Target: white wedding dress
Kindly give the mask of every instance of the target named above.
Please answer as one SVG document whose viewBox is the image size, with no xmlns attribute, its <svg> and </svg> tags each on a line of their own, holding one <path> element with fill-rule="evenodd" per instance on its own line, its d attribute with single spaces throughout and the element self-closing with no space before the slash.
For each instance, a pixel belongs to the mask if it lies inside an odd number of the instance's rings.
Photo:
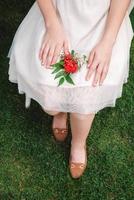
<svg viewBox="0 0 134 200">
<path fill-rule="evenodd" d="M 72 85 L 66 82 L 62 85 L 58 87 L 57 85 L 58 79 L 54 79 L 54 75 L 50 73 L 53 71 L 42 66 L 38 56 L 43 36 L 46 30 L 43 16 L 37 3 L 35 2 L 22 22 L 19 26 L 14 37 L 13 41 L 7 56 L 10 58 L 9 65 L 9 81 L 18 84 L 18 92 L 21 94 L 25 94 L 25 107 L 28 108 L 32 98 L 47 110 L 67 112 L 74 112 L 83 114 L 96 113 L 100 110 L 106 107 L 115 107 L 116 99 L 122 96 L 123 84 L 127 82 L 129 71 L 130 49 L 131 43 L 134 33 L 132 29 L 132 26 L 129 15 L 134 5 L 134 1 L 132 1 L 130 6 L 122 23 L 114 46 L 107 76 L 102 85 L 102 86 L 93 87 L 92 85 L 93 75 L 89 81 L 84 80 L 87 72 L 86 64 L 83 64 L 79 72 L 72 74 L 72 78 L 76 85 Z M 53 1 L 57 11 L 57 15 L 62 21 L 65 30 L 69 38 L 69 48 L 74 50 L 80 54 L 84 54 L 88 56 L 93 47 L 99 40 L 103 32 L 110 5 L 110 0 L 65 0 L 56 0 Z"/>
</svg>

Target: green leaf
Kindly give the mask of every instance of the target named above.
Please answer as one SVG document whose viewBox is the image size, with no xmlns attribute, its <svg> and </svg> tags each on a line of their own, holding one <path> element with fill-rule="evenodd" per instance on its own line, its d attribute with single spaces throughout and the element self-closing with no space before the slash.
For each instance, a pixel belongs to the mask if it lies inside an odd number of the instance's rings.
<svg viewBox="0 0 134 200">
<path fill-rule="evenodd" d="M 65 80 L 63 76 L 62 78 L 60 78 L 58 86 L 60 86 L 62 83 L 63 85 L 63 83 Z"/>
<path fill-rule="evenodd" d="M 49 66 L 58 67 L 59 65 L 63 65 L 64 64 L 60 61 L 52 65 Z"/>
<path fill-rule="evenodd" d="M 65 64 L 64 63 L 64 60 L 60 60 L 59 63 L 61 65 Z"/>
<path fill-rule="evenodd" d="M 71 54 L 74 55 L 75 51 L 73 50 L 71 50 Z"/>
<path fill-rule="evenodd" d="M 63 68 L 61 65 L 58 65 L 54 70 L 54 72 L 53 70 L 51 74 L 55 73 L 59 71 Z"/>
<path fill-rule="evenodd" d="M 56 67 L 60 64 L 56 63 L 49 66 L 51 66 Z"/>
<path fill-rule="evenodd" d="M 75 84 L 69 74 L 66 76 L 65 77 L 66 81 L 71 84 L 75 85 Z"/>
<path fill-rule="evenodd" d="M 64 76 L 66 74 L 63 70 L 59 72 L 58 72 L 55 77 L 54 79 L 61 77 L 59 76 Z"/>
</svg>

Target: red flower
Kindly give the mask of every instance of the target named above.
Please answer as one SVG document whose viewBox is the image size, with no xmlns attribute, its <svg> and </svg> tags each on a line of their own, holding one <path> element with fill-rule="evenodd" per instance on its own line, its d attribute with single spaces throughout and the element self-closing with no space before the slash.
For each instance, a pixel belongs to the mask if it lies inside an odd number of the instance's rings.
<svg viewBox="0 0 134 200">
<path fill-rule="evenodd" d="M 67 73 L 75 73 L 78 69 L 78 64 L 76 60 L 75 60 L 71 54 L 67 54 L 66 56 L 65 54 L 64 61 L 64 68 Z"/>
</svg>

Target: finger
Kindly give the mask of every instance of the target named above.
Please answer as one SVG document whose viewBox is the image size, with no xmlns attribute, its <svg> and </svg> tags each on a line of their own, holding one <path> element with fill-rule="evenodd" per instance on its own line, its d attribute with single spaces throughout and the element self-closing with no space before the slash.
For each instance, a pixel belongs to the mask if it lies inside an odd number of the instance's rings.
<svg viewBox="0 0 134 200">
<path fill-rule="evenodd" d="M 96 69 L 95 75 L 93 81 L 92 85 L 95 87 L 95 85 L 96 87 L 98 82 L 99 82 L 102 72 L 104 64 L 103 66 L 103 64 L 99 64 L 97 68 Z"/>
<path fill-rule="evenodd" d="M 43 51 L 46 44 L 44 41 L 41 45 L 39 52 L 39 59 L 42 60 L 43 58 Z"/>
<path fill-rule="evenodd" d="M 104 65 L 106 66 L 103 68 L 102 74 L 100 78 L 99 85 L 102 85 L 104 80 L 105 80 L 106 77 L 108 72 L 108 65 Z"/>
<path fill-rule="evenodd" d="M 46 67 L 49 68 L 52 60 L 55 48 L 55 46 L 52 46 L 49 50 L 46 63 Z"/>
<path fill-rule="evenodd" d="M 93 52 L 92 50 L 91 53 L 90 52 L 88 62 L 88 66 L 89 68 L 92 63 L 95 55 L 95 54 L 94 50 Z"/>
<path fill-rule="evenodd" d="M 62 47 L 62 45 L 57 45 L 55 48 L 54 54 L 52 59 L 51 64 L 55 64 L 60 54 Z"/>
<path fill-rule="evenodd" d="M 46 37 L 45 39 L 45 35 L 42 37 L 41 44 L 39 52 L 39 59 L 42 60 L 43 56 L 43 51 L 45 46 L 47 42 Z"/>
<path fill-rule="evenodd" d="M 45 47 L 44 46 L 43 54 L 42 65 L 45 65 L 46 64 L 46 60 L 49 50 L 50 47 L 48 43 L 47 43 Z"/>
<path fill-rule="evenodd" d="M 63 45 L 65 55 L 66 54 L 70 53 L 69 52 L 69 50 L 68 41 L 66 40 Z"/>
<path fill-rule="evenodd" d="M 95 58 L 94 60 L 88 71 L 86 76 L 86 80 L 89 80 L 90 79 L 92 75 L 99 63 L 98 62 Z"/>
</svg>

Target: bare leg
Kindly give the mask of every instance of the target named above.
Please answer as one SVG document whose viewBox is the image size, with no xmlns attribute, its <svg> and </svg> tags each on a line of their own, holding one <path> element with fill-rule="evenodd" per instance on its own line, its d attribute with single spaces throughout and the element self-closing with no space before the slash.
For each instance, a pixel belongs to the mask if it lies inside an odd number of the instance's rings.
<svg viewBox="0 0 134 200">
<path fill-rule="evenodd" d="M 71 152 L 70 152 L 72 156 L 72 161 L 77 162 L 85 162 L 85 152 L 84 148 L 86 141 L 87 138 L 95 115 L 94 113 L 92 114 L 84 115 L 76 113 L 70 113 L 70 122 L 72 135 L 71 146 Z"/>
<path fill-rule="evenodd" d="M 53 123 L 53 128 L 57 127 L 56 128 L 58 127 L 59 128 L 66 128 L 67 113 L 55 111 L 50 111 L 46 110 L 43 108 L 44 111 L 48 114 L 54 116 L 53 119 L 54 120 Z"/>
<path fill-rule="evenodd" d="M 52 116 L 58 115 L 60 112 L 56 111 L 50 111 L 43 109 L 46 113 Z"/>
</svg>

